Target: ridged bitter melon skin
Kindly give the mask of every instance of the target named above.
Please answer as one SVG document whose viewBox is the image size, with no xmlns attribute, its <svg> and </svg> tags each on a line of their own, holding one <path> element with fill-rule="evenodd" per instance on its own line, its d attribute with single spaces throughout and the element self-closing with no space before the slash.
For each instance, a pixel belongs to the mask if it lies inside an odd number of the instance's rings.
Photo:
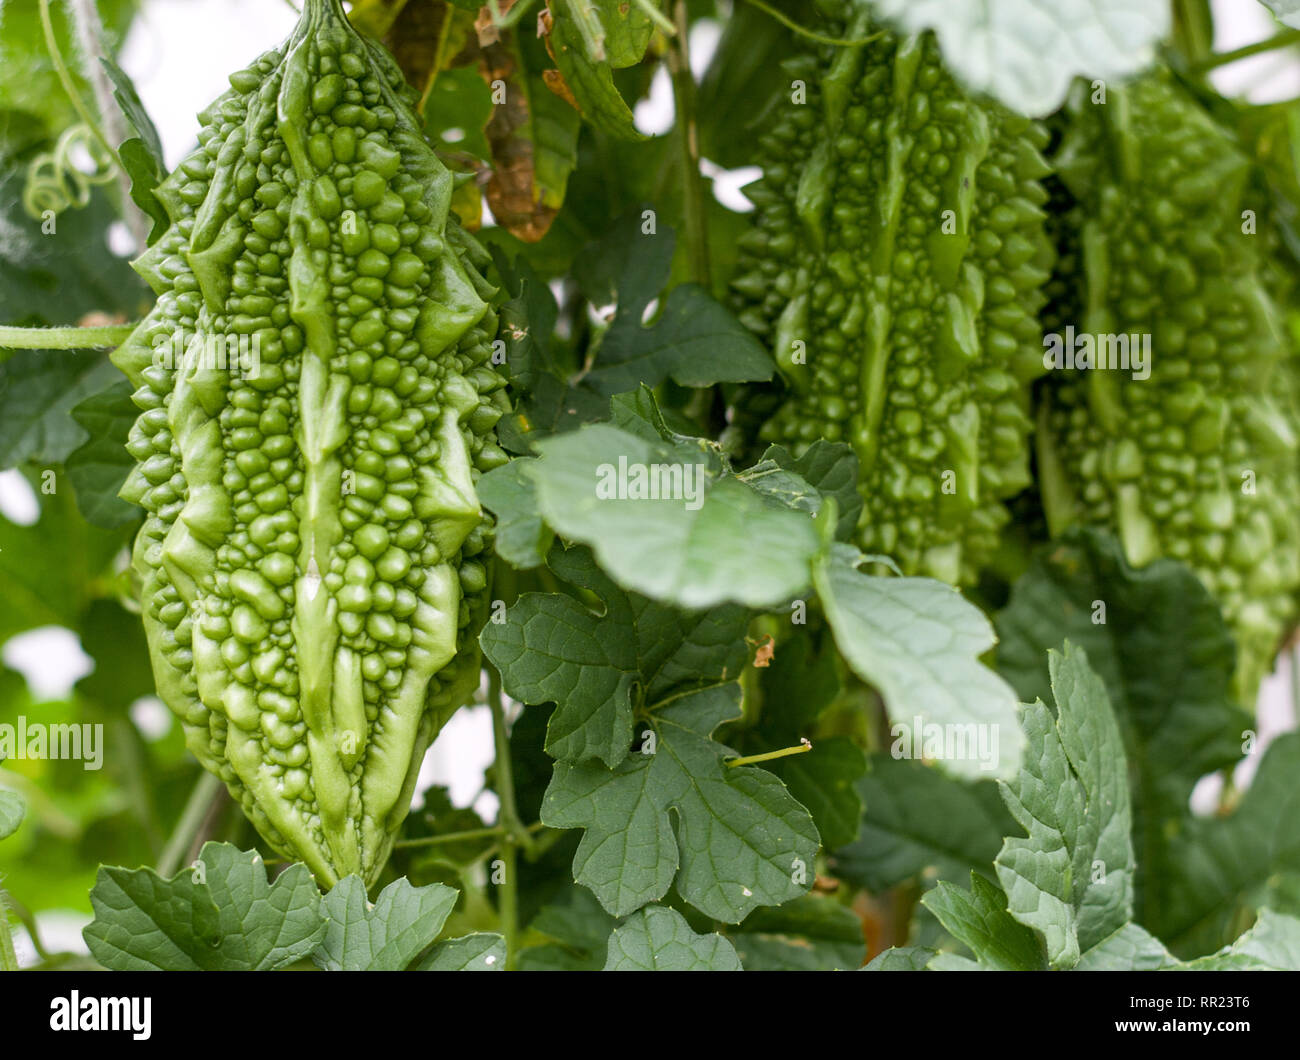
<svg viewBox="0 0 1300 1060">
<path fill-rule="evenodd" d="M 1073 323 L 1080 333 L 1150 335 L 1150 378 L 1112 370 L 1052 371 L 1039 412 L 1039 479 L 1049 524 L 1054 535 L 1079 522 L 1115 531 L 1130 562 L 1139 567 L 1164 556 L 1190 564 L 1220 603 L 1240 647 L 1236 691 L 1249 707 L 1294 611 L 1300 579 L 1300 471 L 1294 413 L 1286 404 L 1284 364 L 1289 353 L 1280 306 L 1270 292 L 1268 238 L 1245 230 L 1243 210 L 1260 213 L 1265 200 L 1253 194 L 1250 161 L 1233 140 L 1167 73 L 1155 73 L 1111 92 L 1105 105 L 1078 99 L 1056 165 L 1075 202 L 1071 209 L 1074 275 L 1063 286 L 1076 294 L 1073 307 L 1058 306 L 1050 327 Z"/>
<path fill-rule="evenodd" d="M 763 427 L 762 438 L 801 451 L 818 438 L 850 443 L 858 454 L 864 510 L 855 542 L 868 552 L 890 555 L 904 571 L 969 584 L 995 550 L 1008 515 L 1004 501 L 1029 485 L 1030 382 L 1043 373 L 1038 312 L 1053 259 L 1043 212 L 1046 132 L 1038 124 L 967 95 L 944 69 L 934 37 L 887 37 L 863 47 L 834 49 L 824 61 L 808 55 L 790 63 L 791 90 L 766 119 L 759 152 L 764 176 L 745 191 L 756 206 L 755 225 L 742 239 L 736 288 L 739 319 L 769 342 L 788 387 L 788 399 Z M 861 20 L 847 32 L 854 37 L 870 30 Z"/>
<path fill-rule="evenodd" d="M 485 555 L 491 534 L 474 492 L 477 474 L 506 460 L 492 434 L 506 400 L 489 362 L 497 320 L 487 301 L 494 291 L 478 273 L 485 255 L 448 215 L 453 178 L 424 141 L 400 72 L 386 52 L 356 35 L 337 0 L 308 0 L 291 39 L 230 78 L 233 87 L 201 115 L 200 145 L 157 190 L 173 224 L 135 265 L 158 294 L 156 306 L 112 358 L 138 388 L 129 449 L 138 461 L 122 493 L 149 513 L 134 547 L 134 566 L 143 582 L 143 616 L 159 693 L 183 723 L 188 745 L 206 768 L 220 777 L 273 848 L 308 865 L 324 886 L 354 872 L 373 882 L 385 863 L 430 740 L 479 683 L 476 633 L 486 606 Z M 242 340 L 260 364 L 254 373 L 210 362 L 168 363 L 176 335 Z"/>
</svg>

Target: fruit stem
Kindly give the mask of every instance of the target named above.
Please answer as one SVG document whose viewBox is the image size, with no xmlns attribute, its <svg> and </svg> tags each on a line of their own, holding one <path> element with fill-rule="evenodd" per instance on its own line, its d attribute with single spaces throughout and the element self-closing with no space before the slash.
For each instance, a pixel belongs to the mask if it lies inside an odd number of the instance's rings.
<svg viewBox="0 0 1300 1060">
<path fill-rule="evenodd" d="M 71 350 L 111 348 L 120 345 L 135 329 L 135 324 L 93 327 L 45 327 L 31 328 L 0 325 L 0 351 L 11 351 L 23 349 Z M 0 352 L 0 360 L 7 359 L 7 354 Z"/>
<path fill-rule="evenodd" d="M 197 781 L 177 823 L 160 856 L 156 868 L 157 873 L 164 878 L 171 878 L 182 866 L 183 860 L 191 847 L 208 813 L 210 805 L 222 788 L 222 781 L 213 774 L 203 771 Z"/>
<path fill-rule="evenodd" d="M 1204 60 L 1193 65 L 1192 72 L 1198 74 L 1204 73 L 1236 61 L 1277 49 L 1300 44 L 1300 29 L 1293 29 L 1278 34 L 1265 40 L 1224 53 L 1213 55 Z"/>
</svg>

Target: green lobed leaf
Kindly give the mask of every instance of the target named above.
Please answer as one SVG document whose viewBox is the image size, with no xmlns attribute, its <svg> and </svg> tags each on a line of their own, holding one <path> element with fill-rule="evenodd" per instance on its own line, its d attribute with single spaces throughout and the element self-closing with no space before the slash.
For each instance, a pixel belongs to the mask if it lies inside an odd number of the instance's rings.
<svg viewBox="0 0 1300 1060">
<path fill-rule="evenodd" d="M 992 781 L 972 782 L 951 777 L 918 761 L 899 759 L 880 753 L 871 755 L 867 775 L 856 785 L 865 807 L 859 838 L 835 851 L 829 862 L 835 876 L 878 893 L 912 878 L 963 880 L 973 871 L 987 872 L 1000 848 L 1003 838 L 1015 827 Z"/>
<path fill-rule="evenodd" d="M 140 518 L 140 510 L 117 495 L 136 461 L 125 448 L 131 427 L 139 416 L 139 410 L 131 400 L 132 386 L 123 380 L 106 389 L 91 395 L 71 409 L 71 416 L 89 436 L 88 440 L 70 454 L 66 462 L 66 470 L 75 490 L 78 507 L 87 520 L 94 525 L 110 529 L 134 523 Z"/>
<path fill-rule="evenodd" d="M 602 567 L 623 586 L 655 599 L 690 608 L 703 608 L 729 601 L 761 607 L 788 600 L 807 585 L 809 562 L 818 545 L 813 523 L 806 515 L 778 507 L 719 468 L 719 458 L 707 443 L 657 443 L 604 424 L 595 424 L 535 443 L 541 458 L 526 465 L 526 472 L 536 483 L 539 506 L 547 522 L 565 537 L 591 545 Z M 632 497 L 638 467 L 643 470 L 642 481 L 648 482 L 651 465 L 676 471 L 683 499 Z M 628 497 L 617 496 L 625 485 Z"/>
<path fill-rule="evenodd" d="M 983 969 L 978 962 L 960 955 L 944 951 L 940 951 L 935 954 L 926 966 L 925 970 L 934 971 L 978 971 Z"/>
<path fill-rule="evenodd" d="M 1101 676 L 1124 738 L 1134 822 L 1133 840 L 1138 862 L 1136 908 L 1138 921 L 1162 934 L 1178 913 L 1168 905 L 1169 843 L 1191 820 L 1187 804 L 1200 777 L 1232 766 L 1242 758 L 1242 733 L 1255 728 L 1252 717 L 1233 703 L 1231 691 L 1235 647 L 1216 603 L 1197 576 L 1183 564 L 1163 559 L 1137 570 L 1129 565 L 1114 537 L 1094 530 L 1075 531 L 1036 554 L 1027 572 L 1014 584 L 1008 604 L 994 617 L 999 634 L 998 669 L 1026 702 L 1050 699 L 1047 649 L 1059 647 L 1065 638 L 1085 649 L 1091 666 Z"/>
<path fill-rule="evenodd" d="M 1125 0 L 869 0 L 878 16 L 912 34 L 932 30 L 937 34 L 947 66 L 974 91 L 988 93 L 1013 110 L 1035 117 L 1047 116 L 1063 102 L 1070 84 L 1076 76 L 1108 81 L 1119 80 L 1139 72 L 1155 60 L 1155 46 L 1170 33 L 1170 6 L 1162 3 L 1133 4 Z"/>
<path fill-rule="evenodd" d="M 557 15 L 574 19 L 584 46 L 584 55 L 593 62 L 606 61 L 615 68 L 625 68 L 641 62 L 654 31 L 653 22 L 642 7 L 626 0 L 579 0 L 556 6 Z"/>
<path fill-rule="evenodd" d="M 1300 970 L 1300 919 L 1263 909 L 1253 926 L 1233 943 L 1206 957 L 1184 962 L 1171 955 L 1161 942 L 1143 928 L 1133 923 L 1126 924 L 1083 955 L 1075 970 L 1100 971 L 1144 971 L 1167 970 L 1190 971 L 1227 971 Z"/>
<path fill-rule="evenodd" d="M 661 409 L 652 389 L 644 384 L 633 390 L 613 396 L 610 400 L 609 423 L 613 426 L 652 441 L 664 441 L 670 443 L 701 444 L 697 428 L 671 409 L 667 410 Z M 673 418 L 677 429 L 669 425 L 669 418 Z"/>
<path fill-rule="evenodd" d="M 1139 925 L 1129 922 L 1099 942 L 1082 955 L 1074 970 L 1079 971 L 1113 971 L 1120 970 L 1143 971 L 1165 970 L 1178 964 L 1160 941 Z"/>
<path fill-rule="evenodd" d="M 739 686 L 730 684 L 681 696 L 648 715 L 653 745 L 642 736 L 639 750 L 612 770 L 597 762 L 559 762 L 544 798 L 541 817 L 549 827 L 585 829 L 573 864 L 575 880 L 592 890 L 610 915 L 622 916 L 663 897 L 673 883 L 683 899 L 712 919 L 736 924 L 758 905 L 779 905 L 807 891 L 818 844 L 815 828 L 807 812 L 770 772 L 750 766 L 725 766 L 731 750 L 709 738 L 715 727 L 739 714 Z"/>
<path fill-rule="evenodd" d="M 1293 28 L 1300 28 L 1300 0 L 1261 0 L 1280 22 Z"/>
<path fill-rule="evenodd" d="M 0 840 L 5 839 L 14 834 L 22 823 L 26 810 L 26 802 L 18 792 L 0 789 Z"/>
<path fill-rule="evenodd" d="M 62 463 L 89 438 L 87 429 L 70 414 L 74 408 L 95 397 L 100 408 L 122 380 L 121 373 L 99 352 L 23 350 L 0 364 L 0 468 L 14 468 L 29 462 L 43 469 Z"/>
<path fill-rule="evenodd" d="M 149 245 L 153 245 L 171 224 L 170 219 L 154 190 L 168 174 L 158 133 L 141 100 L 131 79 L 111 58 L 101 56 L 100 61 L 114 86 L 114 98 L 136 135 L 117 145 L 118 155 L 131 181 L 130 197 L 153 220 L 154 226 L 148 238 Z"/>
<path fill-rule="evenodd" d="M 835 498 L 838 514 L 835 535 L 838 540 L 847 541 L 857 526 L 864 504 L 861 494 L 857 488 L 859 462 L 856 452 L 847 444 L 818 439 L 797 459 L 783 447 L 771 444 L 757 465 L 762 466 L 770 462 L 778 468 L 794 473 L 802 481 L 814 487 L 821 496 Z"/>
<path fill-rule="evenodd" d="M 600 971 L 606 958 L 608 940 L 617 922 L 601 906 L 589 890 L 569 884 L 556 900 L 542 908 L 529 925 L 529 936 L 539 936 L 549 940 L 521 950 L 517 966 L 522 970 L 567 970 Z"/>
<path fill-rule="evenodd" d="M 996 641 L 991 627 L 982 612 L 949 586 L 927 578 L 871 577 L 856 569 L 864 558 L 851 546 L 836 544 L 813 564 L 813 582 L 843 656 L 859 677 L 878 688 L 895 725 L 915 730 L 914 717 L 924 725 L 954 726 L 943 731 L 963 738 L 952 743 L 953 757 L 939 759 L 939 764 L 955 774 L 971 777 L 1015 775 L 1024 742 L 1017 720 L 1017 700 L 1013 689 L 977 658 Z"/>
<path fill-rule="evenodd" d="M 427 93 L 422 114 L 426 133 L 442 151 L 465 152 L 481 161 L 490 158 L 490 148 L 483 131 L 493 111 L 491 86 L 485 81 L 475 63 L 464 66 L 439 70 Z"/>
<path fill-rule="evenodd" d="M 517 569 L 531 569 L 543 565 L 555 536 L 545 524 L 537 510 L 535 485 L 525 472 L 522 457 L 485 473 L 478 480 L 476 488 L 480 502 L 497 517 L 494 545 L 495 552 Z"/>
<path fill-rule="evenodd" d="M 97 703 L 111 712 L 125 716 L 134 700 L 155 694 L 155 685 L 145 634 L 138 616 L 128 612 L 115 599 L 95 599 L 81 614 L 76 627 L 82 649 L 94 663 L 94 670 L 75 684 L 77 696 Z"/>
<path fill-rule="evenodd" d="M 724 306 L 696 284 L 683 283 L 670 290 L 654 323 L 644 324 L 649 307 L 668 282 L 675 237 L 670 227 L 647 233 L 639 213 L 626 214 L 602 240 L 585 248 L 575 264 L 575 277 L 594 306 L 617 305 L 617 312 L 601 339 L 595 366 L 586 376 L 583 384 L 608 397 L 643 385 L 656 386 L 669 378 L 683 387 L 704 387 L 719 383 L 770 379 L 776 368 L 765 348 Z"/>
<path fill-rule="evenodd" d="M 780 505 L 814 516 L 820 511 L 823 501 L 822 495 L 809 483 L 795 472 L 781 466 L 771 459 L 764 458 L 738 474 L 737 478 L 765 497 Z"/>
<path fill-rule="evenodd" d="M 419 964 L 416 970 L 423 971 L 504 971 L 506 959 L 505 937 L 494 933 L 475 933 L 470 935 L 444 941 L 437 944 L 426 959 Z"/>
<path fill-rule="evenodd" d="M 579 0 L 549 0 L 553 18 L 548 38 L 549 49 L 572 94 L 583 117 L 596 128 L 618 139 L 640 140 L 646 137 L 636 129 L 631 111 L 614 82 L 612 68 L 607 56 L 593 59 L 594 43 L 591 32 L 584 33 L 578 11 L 587 6 Z"/>
<path fill-rule="evenodd" d="M 728 935 L 735 947 L 745 971 L 813 971 L 854 970 L 862 965 L 866 950 L 861 921 L 853 911 L 831 897 L 809 894 L 776 908 L 758 908 Z"/>
<path fill-rule="evenodd" d="M 598 757 L 612 768 L 627 758 L 632 740 L 633 711 L 651 712 L 683 693 L 735 681 L 745 661 L 748 612 L 737 605 L 722 605 L 708 611 L 686 612 L 622 591 L 596 567 L 588 550 L 556 547 L 549 558 L 552 571 L 571 584 L 592 591 L 605 606 L 601 614 L 566 594 L 525 593 L 507 612 L 503 623 L 487 622 L 480 638 L 486 656 L 501 671 L 504 689 L 514 698 L 529 704 L 556 702 L 547 731 L 546 750 L 555 757 L 576 762 Z"/>
<path fill-rule="evenodd" d="M 920 900 L 937 918 L 945 929 L 974 953 L 979 967 L 986 970 L 1037 970 L 1043 967 L 1042 948 L 1032 932 L 1007 912 L 1006 897 L 996 885 L 977 873 L 971 872 L 969 892 L 943 880 Z"/>
<path fill-rule="evenodd" d="M 636 913 L 614 931 L 609 940 L 605 971 L 741 971 L 741 963 L 731 942 L 718 934 L 696 934 L 684 918 L 674 910 L 658 906 L 651 906 Z"/>
<path fill-rule="evenodd" d="M 1300 919 L 1264 909 L 1252 927 L 1229 946 L 1208 957 L 1185 963 L 1182 967 L 1191 970 L 1271 970 L 1300 971 Z"/>
<path fill-rule="evenodd" d="M 311 955 L 314 963 L 323 970 L 367 971 L 402 971 L 436 938 L 457 900 L 458 892 L 439 883 L 416 888 L 405 878 L 400 878 L 384 888 L 373 905 L 369 902 L 364 881 L 357 875 L 342 878 L 322 900 L 321 911 L 327 922 L 324 936 Z"/>
<path fill-rule="evenodd" d="M 185 869 L 168 881 L 151 869 L 100 868 L 90 898 L 96 917 L 82 932 L 93 957 L 109 970 L 276 970 L 308 957 L 322 937 L 327 925 L 320 913 L 320 894 L 305 864 L 294 864 L 270 883 L 264 862 L 256 852 L 242 852 L 230 845 L 209 842 L 199 855 L 203 870 Z"/>
<path fill-rule="evenodd" d="M 884 950 L 863 967 L 863 971 L 918 971 L 925 970 L 930 961 L 937 955 L 935 951 L 924 947 L 914 946 L 894 947 Z"/>
<path fill-rule="evenodd" d="M 1009 809 L 1029 837 L 1006 839 L 995 861 L 998 878 L 1006 892 L 1010 914 L 1043 936 L 1049 963 L 1055 968 L 1072 968 L 1082 954 L 1132 918 L 1134 858 L 1130 837 L 1131 821 L 1123 743 L 1100 677 L 1089 668 L 1086 653 L 1067 641 L 1063 654 L 1049 653 L 1052 688 L 1057 708 L 1056 719 L 1041 701 L 1023 708 L 1023 720 L 1029 744 L 1019 776 L 1002 788 Z"/>
<path fill-rule="evenodd" d="M 563 353 L 553 335 L 559 311 L 553 293 L 522 254 L 511 263 L 500 247 L 492 246 L 493 260 L 510 298 L 500 308 L 499 341 L 504 344 L 503 369 L 510 382 L 515 408 L 500 420 L 497 427 L 500 443 L 512 452 L 528 453 L 534 439 L 574 428 L 584 423 L 604 419 L 608 410 L 607 402 L 594 392 L 568 383 L 573 367 L 563 362 Z"/>
<path fill-rule="evenodd" d="M 1266 898 L 1270 887 L 1300 872 L 1300 785 L 1300 732 L 1279 736 L 1266 748 L 1253 781 L 1232 813 L 1223 818 L 1186 818 L 1177 834 L 1170 841 L 1162 875 L 1150 881 L 1146 925 L 1177 953 L 1193 956 L 1213 949 L 1232 937 L 1233 926 L 1243 911 L 1253 909 Z"/>
</svg>

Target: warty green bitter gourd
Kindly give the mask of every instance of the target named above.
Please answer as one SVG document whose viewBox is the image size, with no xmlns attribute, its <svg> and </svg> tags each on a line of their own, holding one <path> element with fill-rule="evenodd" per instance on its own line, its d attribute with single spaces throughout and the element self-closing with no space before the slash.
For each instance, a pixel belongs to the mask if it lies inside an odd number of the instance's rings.
<svg viewBox="0 0 1300 1060">
<path fill-rule="evenodd" d="M 1294 610 L 1300 579 L 1300 486 L 1294 418 L 1281 401 L 1286 344 L 1282 316 L 1267 281 L 1269 243 L 1242 212 L 1260 213 L 1264 200 L 1253 195 L 1249 160 L 1234 141 L 1169 74 L 1158 72 L 1111 91 L 1104 105 L 1078 97 L 1055 165 L 1073 198 L 1071 273 L 1061 289 L 1075 291 L 1074 306 L 1058 306 L 1050 328 L 1073 324 L 1079 333 L 1150 343 L 1149 376 L 1098 367 L 1051 372 L 1039 413 L 1039 480 L 1049 527 L 1055 535 L 1080 522 L 1114 530 L 1130 562 L 1140 567 L 1161 556 L 1187 561 L 1219 601 L 1239 644 L 1237 693 L 1249 707 Z"/>
<path fill-rule="evenodd" d="M 745 190 L 756 206 L 756 224 L 744 238 L 736 288 L 741 321 L 768 340 L 789 390 L 787 400 L 763 427 L 762 437 L 800 451 L 819 438 L 850 443 L 860 459 L 860 487 L 865 503 L 856 542 L 867 551 L 890 555 L 906 573 L 928 574 L 952 582 L 970 582 L 996 549 L 1007 514 L 1004 501 L 1029 485 L 1030 382 L 1043 372 L 1038 312 L 1053 256 L 1043 213 L 1046 134 L 1040 125 L 965 94 L 944 68 L 933 36 L 886 37 L 863 47 L 833 49 L 824 61 L 808 55 L 791 62 L 792 88 L 769 117 L 760 143 L 763 177 Z M 870 29 L 861 20 L 846 31 L 856 38 Z"/>
<path fill-rule="evenodd" d="M 480 677 L 475 635 L 486 604 L 485 550 L 491 533 L 474 493 L 477 473 L 505 461 L 492 436 L 506 398 L 489 360 L 496 324 L 481 251 L 448 214 L 453 178 L 424 141 L 400 72 L 386 52 L 354 33 L 338 0 L 308 0 L 291 39 L 230 78 L 232 88 L 201 115 L 200 145 L 157 190 L 173 224 L 135 265 L 158 294 L 157 305 L 113 358 L 135 385 L 140 414 L 128 446 L 138 462 L 122 492 L 149 513 L 133 549 L 142 582 L 144 620 L 159 693 L 183 723 L 188 744 L 204 766 L 222 779 L 272 847 L 306 862 L 324 886 L 351 872 L 375 880 L 408 808 L 423 752 L 448 716 L 470 696 Z M 236 340 L 254 354 L 251 372 L 222 366 L 211 356 L 168 363 L 158 352 L 195 335 Z"/>
</svg>

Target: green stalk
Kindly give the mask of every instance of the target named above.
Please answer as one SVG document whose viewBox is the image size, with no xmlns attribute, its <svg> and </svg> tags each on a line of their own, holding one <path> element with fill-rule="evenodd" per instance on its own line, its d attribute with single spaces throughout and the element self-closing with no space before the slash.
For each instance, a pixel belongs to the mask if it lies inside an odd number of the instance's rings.
<svg viewBox="0 0 1300 1060">
<path fill-rule="evenodd" d="M 870 43 L 884 36 L 884 30 L 866 37 L 837 39 L 813 31 L 795 22 L 778 9 L 760 0 L 745 0 L 750 4 L 799 35 L 816 42 L 837 47 L 856 47 Z"/>
<path fill-rule="evenodd" d="M 1211 56 L 1213 41 L 1213 16 L 1209 0 L 1175 0 L 1173 7 L 1173 27 L 1172 38 L 1174 46 L 1189 64 L 1201 63 Z"/>
<path fill-rule="evenodd" d="M 19 971 L 19 966 L 12 938 L 8 907 L 4 893 L 0 891 L 0 970 L 7 971 Z"/>
<path fill-rule="evenodd" d="M 805 740 L 801 744 L 773 751 L 755 755 L 739 757 L 727 760 L 724 765 L 731 767 L 754 764 L 810 752 L 813 748 L 811 742 Z"/>
<path fill-rule="evenodd" d="M 27 932 L 38 959 L 43 962 L 49 960 L 51 955 L 44 945 L 40 937 L 39 928 L 34 915 L 8 891 L 0 886 L 0 907 L 7 906 Z"/>
<path fill-rule="evenodd" d="M 707 289 L 712 287 L 708 242 L 705 194 L 701 174 L 695 111 L 695 82 L 689 66 L 687 5 L 684 0 L 676 0 L 673 11 L 678 33 L 672 38 L 667 54 L 667 61 L 672 83 L 676 113 L 674 128 L 679 143 L 680 161 L 683 168 L 684 234 L 687 247 L 691 279 Z"/>
<path fill-rule="evenodd" d="M 1236 61 L 1273 50 L 1300 44 L 1300 29 L 1293 29 L 1278 34 L 1268 39 L 1227 52 L 1212 56 L 1193 65 L 1191 73 L 1201 74 Z"/>
<path fill-rule="evenodd" d="M 516 964 L 520 933 L 518 902 L 517 855 L 519 847 L 531 855 L 535 842 L 534 837 L 518 815 L 505 714 L 502 698 L 500 675 L 494 667 L 488 667 L 489 681 L 488 701 L 492 713 L 495 754 L 494 770 L 500 806 L 498 825 L 504 830 L 500 850 L 504 876 L 499 895 L 499 908 L 501 927 L 507 949 L 506 970 L 513 970 Z"/>
<path fill-rule="evenodd" d="M 135 324 L 92 327 L 20 327 L 0 325 L 0 350 L 37 349 L 64 350 L 99 349 L 117 347 L 135 330 Z"/>
<path fill-rule="evenodd" d="M 659 9 L 655 0 L 634 0 L 638 8 L 664 33 L 668 36 L 673 36 L 677 31 L 676 26 Z"/>
<path fill-rule="evenodd" d="M 506 834 L 504 829 L 500 824 L 477 829 L 472 829 L 448 833 L 427 837 L 419 837 L 397 841 L 394 845 L 398 849 L 445 844 L 476 839 L 500 836 Z"/>
<path fill-rule="evenodd" d="M 444 6 L 436 44 L 433 68 L 416 107 L 416 113 L 423 117 L 428 101 L 440 72 L 446 60 L 445 53 L 449 38 L 453 12 L 450 6 Z"/>
<path fill-rule="evenodd" d="M 518 0 L 508 12 L 502 15 L 496 5 L 496 0 L 492 0 L 491 11 L 493 24 L 500 29 L 509 29 L 514 27 L 531 8 L 536 0 Z"/>
<path fill-rule="evenodd" d="M 109 143 L 99 123 L 82 100 L 59 48 L 53 27 L 50 11 L 50 0 L 40 0 L 39 10 L 45 42 L 53 65 L 61 84 L 82 121 L 87 125 L 106 153 L 114 162 L 120 170 L 124 169 L 119 153 Z"/>
<path fill-rule="evenodd" d="M 518 890 L 516 877 L 517 865 L 517 848 L 512 836 L 506 835 L 503 840 L 499 854 L 503 871 L 503 882 L 500 886 L 499 899 L 499 911 L 501 931 L 505 941 L 506 953 L 505 970 L 515 970 L 519 951 L 520 927 L 518 904 Z"/>
<path fill-rule="evenodd" d="M 488 667 L 489 683 L 488 702 L 492 712 L 494 736 L 496 789 L 500 801 L 499 826 L 517 843 L 527 851 L 531 850 L 534 841 L 531 833 L 518 814 L 509 749 L 508 736 L 499 674 L 494 667 Z"/>
<path fill-rule="evenodd" d="M 159 875 L 165 878 L 173 876 L 181 867 L 185 856 L 191 847 L 209 811 L 213 799 L 217 797 L 222 787 L 220 779 L 204 770 L 198 779 L 180 818 L 160 856 L 156 868 Z"/>
</svg>

